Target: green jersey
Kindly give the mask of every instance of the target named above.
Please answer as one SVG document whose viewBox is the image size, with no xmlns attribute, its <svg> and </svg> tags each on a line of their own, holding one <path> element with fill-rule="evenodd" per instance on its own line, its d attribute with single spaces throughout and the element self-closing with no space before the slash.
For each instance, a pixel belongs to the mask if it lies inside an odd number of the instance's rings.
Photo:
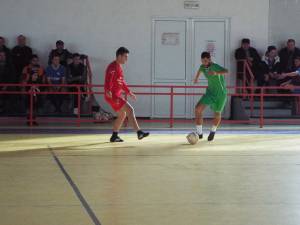
<svg viewBox="0 0 300 225">
<path fill-rule="evenodd" d="M 209 105 L 214 112 L 222 112 L 226 103 L 227 97 L 226 83 L 225 78 L 223 74 L 218 75 L 218 72 L 223 72 L 227 70 L 217 64 L 213 63 L 208 67 L 203 66 L 205 65 L 201 65 L 199 69 L 199 72 L 203 73 L 208 81 L 208 87 L 205 94 L 200 100 L 197 104 Z M 209 75 L 209 72 L 214 72 L 217 74 L 215 75 Z"/>
<path fill-rule="evenodd" d="M 204 74 L 206 78 L 208 81 L 208 88 L 209 92 L 217 94 L 222 93 L 227 93 L 226 87 L 226 83 L 224 75 L 209 75 L 209 72 L 214 72 L 219 73 L 217 72 L 222 72 L 226 71 L 226 69 L 217 64 L 213 63 L 208 67 L 206 67 L 203 65 L 200 66 L 199 71 Z"/>
</svg>

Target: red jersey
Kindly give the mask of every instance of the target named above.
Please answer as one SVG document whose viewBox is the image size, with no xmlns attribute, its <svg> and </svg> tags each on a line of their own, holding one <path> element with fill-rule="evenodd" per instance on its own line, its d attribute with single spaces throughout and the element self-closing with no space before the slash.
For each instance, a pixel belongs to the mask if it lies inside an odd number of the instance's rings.
<svg viewBox="0 0 300 225">
<path fill-rule="evenodd" d="M 105 94 L 105 98 L 106 100 L 111 106 L 115 111 L 119 111 L 124 105 L 126 102 L 122 97 L 122 93 L 124 92 L 129 95 L 130 91 L 124 79 L 124 74 L 121 65 L 114 61 L 108 66 L 106 70 L 105 80 L 104 89 L 106 94 L 109 90 L 112 94 L 112 98 L 110 98 Z"/>
<path fill-rule="evenodd" d="M 121 65 L 114 61 L 107 67 L 105 78 L 105 92 L 110 91 L 112 92 L 113 97 L 120 97 L 124 91 L 128 95 L 130 92 L 130 91 L 124 79 L 123 69 L 122 69 Z"/>
</svg>

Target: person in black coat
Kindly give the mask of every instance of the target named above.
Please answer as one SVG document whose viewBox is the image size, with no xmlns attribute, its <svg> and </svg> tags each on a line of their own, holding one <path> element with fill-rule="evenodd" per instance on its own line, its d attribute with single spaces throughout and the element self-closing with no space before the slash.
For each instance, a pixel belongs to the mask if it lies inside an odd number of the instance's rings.
<svg viewBox="0 0 300 225">
<path fill-rule="evenodd" d="M 261 61 L 260 57 L 256 49 L 250 46 L 250 40 L 245 38 L 245 39 L 242 40 L 241 47 L 236 50 L 235 52 L 235 56 L 236 60 L 246 60 L 249 64 L 255 77 L 258 81 L 261 81 L 261 75 L 259 72 Z M 238 62 L 237 65 L 237 69 L 238 79 L 243 79 L 242 75 L 243 73 L 243 62 Z"/>
<path fill-rule="evenodd" d="M 68 84 L 78 84 L 83 85 L 87 84 L 87 68 L 82 62 L 86 56 L 83 56 L 83 59 L 78 53 L 74 53 L 76 54 L 73 54 L 73 61 L 67 68 L 67 80 Z M 74 95 L 73 97 L 74 105 L 74 114 L 78 114 L 78 95 Z M 78 90 L 77 88 L 70 88 L 70 91 L 75 92 L 79 91 Z M 82 87 L 80 88 L 82 92 L 86 92 L 86 88 Z"/>
<path fill-rule="evenodd" d="M 263 81 L 265 86 L 277 86 L 279 81 L 281 71 L 280 68 L 280 57 L 279 59 L 277 48 L 274 46 L 269 46 L 267 51 L 265 55 L 262 57 L 261 72 L 264 76 L 264 81 Z"/>
<path fill-rule="evenodd" d="M 16 78 L 15 73 L 14 67 L 13 66 L 7 59 L 6 53 L 5 52 L 0 50 L 0 84 L 15 83 Z M 0 112 L 7 111 L 11 111 L 14 103 L 15 105 L 14 96 L 5 94 L 7 95 L 2 94 L 4 95 L 0 95 Z M 16 89 L 14 87 L 0 86 L 0 90 L 3 91 L 12 91 Z"/>
<path fill-rule="evenodd" d="M 12 62 L 11 61 L 11 53 L 10 49 L 6 47 L 5 43 L 5 39 L 4 38 L 0 36 L 0 51 L 4 52 L 6 55 L 6 61 Z"/>
<path fill-rule="evenodd" d="M 49 56 L 48 65 L 51 65 L 52 63 L 52 59 L 54 55 L 60 57 L 60 64 L 66 67 L 69 63 L 70 60 L 71 62 L 72 56 L 72 55 L 68 50 L 64 48 L 64 42 L 60 40 L 59 39 L 56 43 L 56 49 L 54 49 L 50 52 Z"/>
<path fill-rule="evenodd" d="M 295 69 L 294 61 L 299 55 L 300 57 L 300 49 L 296 47 L 296 43 L 295 40 L 291 39 L 290 38 L 287 42 L 287 46 L 284 48 L 280 50 L 279 55 L 281 61 L 280 65 L 282 72 L 286 73 L 293 72 Z"/>
<path fill-rule="evenodd" d="M 26 66 L 30 63 L 30 60 L 32 56 L 32 50 L 30 47 L 26 46 L 26 37 L 22 35 L 19 35 L 17 39 L 17 41 L 18 45 L 13 48 L 11 53 L 12 57 L 12 61 L 17 75 L 17 81 L 19 81 L 19 83 L 22 79 L 21 77 L 23 69 Z"/>
</svg>

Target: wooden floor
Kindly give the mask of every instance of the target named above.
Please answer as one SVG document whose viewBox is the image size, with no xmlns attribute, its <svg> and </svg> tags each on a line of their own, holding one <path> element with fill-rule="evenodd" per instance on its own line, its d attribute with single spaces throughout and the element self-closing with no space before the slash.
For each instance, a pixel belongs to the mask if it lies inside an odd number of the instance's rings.
<svg viewBox="0 0 300 225">
<path fill-rule="evenodd" d="M 194 146 L 187 145 L 184 131 L 172 132 L 167 131 L 155 132 L 145 141 L 137 141 L 134 134 L 124 134 L 125 143 L 111 144 L 107 142 L 108 134 L 18 134 L 5 134 L 0 136 L 0 225 L 157 225 L 300 225 L 300 132 L 272 132 L 271 128 L 266 132 L 223 131 L 218 134 L 214 143 L 208 143 L 205 139 Z"/>
</svg>

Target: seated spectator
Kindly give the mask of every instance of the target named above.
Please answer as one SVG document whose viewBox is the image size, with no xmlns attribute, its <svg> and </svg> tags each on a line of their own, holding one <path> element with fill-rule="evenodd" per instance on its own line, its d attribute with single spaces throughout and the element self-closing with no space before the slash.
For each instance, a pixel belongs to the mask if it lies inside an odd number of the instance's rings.
<svg viewBox="0 0 300 225">
<path fill-rule="evenodd" d="M 50 52 L 49 57 L 48 64 L 51 65 L 52 63 L 52 59 L 54 55 L 59 56 L 60 60 L 60 64 L 66 67 L 69 63 L 70 64 L 69 62 L 72 57 L 72 55 L 68 50 L 64 48 L 64 42 L 60 40 L 59 39 L 56 43 L 56 49 L 54 49 Z"/>
<path fill-rule="evenodd" d="M 87 69 L 85 65 L 82 62 L 80 55 L 78 53 L 74 53 L 76 54 L 73 54 L 73 61 L 67 68 L 67 80 L 68 84 L 81 84 L 83 85 L 87 83 Z M 76 95 L 73 96 L 74 104 L 74 114 L 78 114 L 78 96 Z M 72 93 L 73 92 L 76 92 L 78 89 L 74 87 L 75 88 L 71 88 Z M 82 87 L 80 88 L 82 92 L 85 92 L 86 88 Z"/>
<path fill-rule="evenodd" d="M 30 84 L 33 86 L 24 88 L 23 90 L 29 91 L 29 90 L 37 92 L 40 92 L 42 88 L 41 88 L 37 85 L 42 84 L 46 83 L 45 82 L 44 69 L 40 66 L 39 59 L 37 55 L 32 55 L 30 62 L 30 64 L 23 68 L 23 79 L 24 77 L 23 83 L 26 84 Z M 33 120 L 33 125 L 38 125 L 36 121 L 35 120 L 37 115 L 38 109 L 39 105 L 40 107 L 41 100 L 43 96 L 39 95 L 33 95 L 33 112 L 32 116 Z M 29 114 L 30 108 L 30 98 L 27 94 L 26 98 L 27 106 L 27 115 L 28 113 Z M 28 120 L 27 125 L 31 124 Z M 27 119 L 29 119 L 29 115 L 27 117 Z"/>
<path fill-rule="evenodd" d="M 264 74 L 264 79 L 261 83 L 268 86 L 277 86 L 280 76 L 280 59 L 278 55 L 277 48 L 274 46 L 269 46 L 267 51 L 265 55 L 262 58 L 262 63 L 261 67 L 262 71 L 262 74 Z"/>
<path fill-rule="evenodd" d="M 281 71 L 285 73 L 289 73 L 295 71 L 296 68 L 294 66 L 294 61 L 297 56 L 300 56 L 300 49 L 296 47 L 295 42 L 295 40 L 291 39 L 289 39 L 287 43 L 287 44 L 288 45 L 279 52 L 280 62 L 281 60 L 280 67 Z"/>
<path fill-rule="evenodd" d="M 287 73 L 283 73 L 280 75 L 280 79 L 284 79 L 288 78 L 290 79 L 286 81 L 281 84 L 282 87 L 288 87 L 286 86 L 292 85 L 297 83 L 298 84 L 300 80 L 300 56 L 299 56 L 294 59 L 294 65 L 295 71 L 293 72 Z"/>
<path fill-rule="evenodd" d="M 60 84 L 64 84 L 66 83 L 65 72 L 65 68 L 64 66 L 60 64 L 60 56 L 58 55 L 53 55 L 52 58 L 52 64 L 47 67 L 46 71 L 47 83 L 50 84 L 55 85 Z M 50 94 L 50 96 L 49 97 L 52 103 L 55 107 L 55 112 L 61 113 L 61 107 L 64 100 L 64 95 L 60 94 Z M 61 92 L 65 90 L 65 88 L 57 86 L 54 86 L 49 88 L 50 91 L 55 92 Z"/>
<path fill-rule="evenodd" d="M 0 51 L 0 84 L 10 83 L 14 83 L 15 79 L 15 71 L 13 65 L 7 60 L 7 56 L 5 52 L 4 51 Z M 10 103 L 14 102 L 13 99 L 12 95 L 0 95 L 0 110 L 1 112 L 9 110 L 11 108 L 12 104 L 9 105 L 6 103 Z M 0 86 L 0 90 L 3 91 L 14 90 L 14 87 Z"/>
<path fill-rule="evenodd" d="M 246 60 L 249 64 L 255 77 L 259 84 L 260 85 L 261 80 L 264 80 L 260 77 L 262 76 L 259 72 L 261 60 L 259 55 L 256 49 L 250 46 L 250 40 L 248 39 L 243 39 L 241 45 L 241 47 L 236 50 L 235 55 L 236 60 Z M 240 75 L 243 74 L 243 69 L 244 63 L 242 62 L 238 62 L 237 67 L 238 75 L 239 73 L 238 79 L 242 79 L 244 78 Z"/>
<path fill-rule="evenodd" d="M 10 49 L 6 47 L 5 43 L 5 39 L 2 37 L 0 37 L 0 51 L 3 51 L 6 55 L 6 61 L 11 62 L 11 53 Z"/>
<path fill-rule="evenodd" d="M 22 72 L 24 67 L 30 63 L 31 58 L 32 54 L 32 50 L 30 47 L 26 46 L 26 37 L 22 35 L 19 35 L 17 39 L 17 46 L 16 46 L 13 48 L 11 53 L 12 57 L 12 61 L 14 65 L 17 76 L 17 80 L 20 81 L 21 81 L 22 77 L 21 79 Z"/>
<path fill-rule="evenodd" d="M 287 93 L 300 94 L 300 89 L 298 88 L 296 88 L 296 86 L 299 87 L 300 85 L 300 56 L 299 56 L 295 58 L 294 62 L 294 66 L 295 70 L 294 72 L 286 73 L 285 73 L 281 75 L 282 79 L 289 78 L 291 78 L 281 84 L 282 87 L 289 88 L 283 93 Z M 299 115 L 300 111 L 300 98 L 298 97 L 291 97 L 297 101 L 292 101 L 293 114 L 295 114 Z"/>
</svg>

